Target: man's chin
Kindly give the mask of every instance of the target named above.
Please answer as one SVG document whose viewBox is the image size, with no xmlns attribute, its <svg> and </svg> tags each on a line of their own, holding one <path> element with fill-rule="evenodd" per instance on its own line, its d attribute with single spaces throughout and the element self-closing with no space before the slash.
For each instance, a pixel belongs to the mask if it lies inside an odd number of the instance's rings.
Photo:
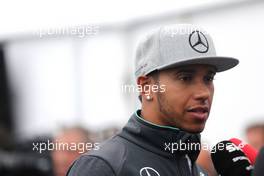
<svg viewBox="0 0 264 176">
<path fill-rule="evenodd" d="M 205 126 L 203 125 L 204 126 L 190 128 L 186 128 L 185 131 L 191 133 L 197 134 L 202 132 L 203 131 Z"/>
</svg>

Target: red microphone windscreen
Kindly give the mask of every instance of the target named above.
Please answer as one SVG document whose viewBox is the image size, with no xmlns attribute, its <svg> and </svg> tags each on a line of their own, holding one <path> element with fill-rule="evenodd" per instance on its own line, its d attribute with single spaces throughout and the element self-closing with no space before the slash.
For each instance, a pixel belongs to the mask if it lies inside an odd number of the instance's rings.
<svg viewBox="0 0 264 176">
<path fill-rule="evenodd" d="M 240 148 L 248 158 L 250 161 L 252 165 L 254 165 L 258 152 L 253 147 L 246 143 L 245 143 L 239 139 L 235 138 L 233 138 L 228 141 L 230 141 Z"/>
</svg>

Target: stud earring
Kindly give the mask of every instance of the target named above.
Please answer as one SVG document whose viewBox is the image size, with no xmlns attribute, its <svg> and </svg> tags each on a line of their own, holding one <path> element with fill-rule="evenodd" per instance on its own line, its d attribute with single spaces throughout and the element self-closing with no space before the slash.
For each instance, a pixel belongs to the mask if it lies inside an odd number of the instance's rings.
<svg viewBox="0 0 264 176">
<path fill-rule="evenodd" d="M 150 95 L 146 95 L 146 97 L 147 101 L 151 101 L 153 99 Z"/>
</svg>

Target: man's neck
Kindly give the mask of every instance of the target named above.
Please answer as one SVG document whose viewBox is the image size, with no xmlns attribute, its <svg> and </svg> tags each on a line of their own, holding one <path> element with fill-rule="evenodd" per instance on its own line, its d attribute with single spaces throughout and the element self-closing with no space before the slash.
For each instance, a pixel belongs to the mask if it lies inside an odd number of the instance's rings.
<svg viewBox="0 0 264 176">
<path fill-rule="evenodd" d="M 166 126 L 169 125 L 165 123 L 161 120 L 165 118 L 162 118 L 160 113 L 161 112 L 157 111 L 157 108 L 148 106 L 149 107 L 144 107 L 142 104 L 142 108 L 140 116 L 144 119 L 154 124 Z"/>
</svg>

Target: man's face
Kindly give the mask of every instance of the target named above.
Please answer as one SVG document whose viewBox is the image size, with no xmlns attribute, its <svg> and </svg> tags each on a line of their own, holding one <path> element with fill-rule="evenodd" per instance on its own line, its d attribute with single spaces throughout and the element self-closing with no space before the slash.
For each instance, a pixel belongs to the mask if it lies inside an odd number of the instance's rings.
<svg viewBox="0 0 264 176">
<path fill-rule="evenodd" d="M 246 135 L 248 143 L 253 146 L 256 150 L 260 150 L 261 148 L 264 144 L 264 138 L 263 129 L 261 127 L 257 127 L 255 128 L 251 128 L 251 129 L 247 131 Z"/>
<path fill-rule="evenodd" d="M 206 121 L 208 118 L 210 110 L 213 97 L 214 91 L 213 79 L 215 74 L 215 68 L 211 66 L 205 65 L 192 65 L 170 69 L 159 72 L 158 81 L 157 81 L 160 86 L 165 85 L 165 92 L 155 92 L 156 101 L 159 111 L 157 118 L 161 121 L 161 124 L 173 126 L 192 133 L 198 133 L 204 130 Z"/>
<path fill-rule="evenodd" d="M 73 149 L 65 147 L 58 148 L 56 147 L 53 151 L 52 149 L 51 157 L 52 155 L 54 174 L 56 176 L 65 176 L 67 172 L 67 171 L 73 162 L 80 154 L 80 152 L 84 152 L 85 151 L 80 151 L 76 148 L 77 149 L 71 148 Z M 59 145 L 68 146 L 71 144 L 80 145 L 78 144 L 83 143 L 86 141 L 85 138 L 84 134 L 83 134 L 76 130 L 70 130 L 60 134 L 54 139 L 54 143 L 57 143 L 59 147 Z"/>
</svg>

